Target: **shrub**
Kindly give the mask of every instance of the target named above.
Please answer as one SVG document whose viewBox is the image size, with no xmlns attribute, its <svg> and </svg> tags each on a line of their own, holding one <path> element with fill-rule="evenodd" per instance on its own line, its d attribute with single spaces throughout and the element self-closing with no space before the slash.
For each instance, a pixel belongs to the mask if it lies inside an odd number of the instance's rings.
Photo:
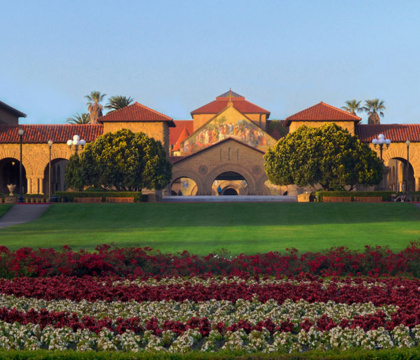
<svg viewBox="0 0 420 360">
<path fill-rule="evenodd" d="M 391 201 L 391 195 L 397 193 L 394 191 L 354 191 L 348 192 L 350 191 L 318 191 L 313 193 L 317 196 L 317 202 L 323 202 L 323 196 L 334 197 L 351 197 L 353 202 L 355 196 L 358 197 L 382 197 L 382 201 Z"/>
<path fill-rule="evenodd" d="M 134 197 L 135 202 L 142 202 L 142 196 L 141 192 L 130 192 L 126 191 L 122 192 L 114 191 L 83 191 L 81 192 L 56 192 L 55 195 L 60 203 L 64 198 L 64 201 L 74 202 L 74 198 L 87 197 L 101 197 L 103 202 L 105 202 L 107 197 Z"/>
</svg>

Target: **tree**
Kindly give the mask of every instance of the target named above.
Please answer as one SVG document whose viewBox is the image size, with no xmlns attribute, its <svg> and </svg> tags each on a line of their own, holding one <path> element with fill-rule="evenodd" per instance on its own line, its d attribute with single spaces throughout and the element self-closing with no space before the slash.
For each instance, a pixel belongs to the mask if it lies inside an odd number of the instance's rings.
<svg viewBox="0 0 420 360">
<path fill-rule="evenodd" d="M 68 118 L 67 121 L 68 123 L 73 124 L 90 124 L 90 114 L 86 113 L 81 113 L 83 114 L 76 113 L 72 118 Z"/>
<path fill-rule="evenodd" d="M 354 99 L 352 100 L 350 100 L 346 101 L 346 106 L 343 106 L 342 109 L 354 115 L 356 115 L 357 112 L 363 111 L 363 107 L 360 106 L 361 102 L 362 101 L 357 101 Z"/>
<path fill-rule="evenodd" d="M 109 112 L 112 112 L 123 108 L 129 105 L 133 102 L 134 99 L 130 97 L 122 96 L 113 96 L 108 99 L 108 104 L 104 107 L 107 109 L 112 111 Z"/>
<path fill-rule="evenodd" d="M 78 154 L 73 154 L 70 158 L 66 166 L 65 171 L 65 182 L 68 188 L 76 189 L 80 191 L 82 190 L 85 184 L 85 182 L 82 175 L 81 176 L 80 158 Z"/>
<path fill-rule="evenodd" d="M 73 165 L 67 174 L 66 168 L 66 181 L 78 188 L 87 186 L 104 187 L 109 189 L 114 188 L 120 191 L 138 191 L 143 188 L 156 189 L 162 189 L 170 182 L 172 175 L 172 164 L 167 160 L 166 153 L 160 141 L 155 140 L 142 133 L 134 133 L 127 129 L 123 129 L 113 133 L 107 133 L 97 138 L 95 142 L 87 144 L 80 155 L 77 170 Z"/>
<path fill-rule="evenodd" d="M 105 98 L 106 94 L 102 94 L 98 91 L 92 91 L 90 95 L 87 95 L 84 97 L 90 101 L 86 104 L 88 105 L 88 110 L 90 114 L 91 124 L 98 124 L 97 119 L 102 116 L 103 105 L 99 103 Z"/>
<path fill-rule="evenodd" d="M 374 151 L 346 130 L 335 124 L 329 123 L 318 128 L 303 126 L 299 127 L 296 131 L 279 140 L 275 148 L 270 148 L 265 155 L 265 170 L 271 183 L 278 185 L 288 185 L 295 184 L 299 186 L 310 186 L 314 187 L 318 184 L 325 190 L 344 190 L 347 185 L 351 191 L 357 185 L 362 184 L 366 186 L 376 185 L 382 180 L 383 172 L 383 164 Z"/>
<path fill-rule="evenodd" d="M 368 113 L 368 124 L 371 125 L 375 125 L 380 124 L 380 116 L 384 117 L 383 109 L 384 110 L 386 110 L 386 107 L 384 105 L 384 101 L 377 99 L 373 99 L 375 100 L 367 100 L 365 101 L 365 105 L 363 108 L 364 111 Z"/>
</svg>

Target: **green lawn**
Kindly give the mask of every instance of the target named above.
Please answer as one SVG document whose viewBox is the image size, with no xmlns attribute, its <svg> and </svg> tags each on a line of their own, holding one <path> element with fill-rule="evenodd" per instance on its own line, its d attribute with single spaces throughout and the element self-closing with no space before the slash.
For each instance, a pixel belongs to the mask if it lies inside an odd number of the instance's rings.
<svg viewBox="0 0 420 360">
<path fill-rule="evenodd" d="M 0 204 L 0 218 L 12 205 L 10 204 Z"/>
<path fill-rule="evenodd" d="M 361 249 L 366 245 L 388 245 L 394 250 L 403 249 L 409 242 L 420 239 L 420 211 L 412 204 L 400 203 L 367 204 L 357 203 L 345 204 L 317 203 L 228 203 L 153 204 L 57 204 L 50 207 L 41 218 L 33 222 L 0 230 L 0 244 L 13 249 L 25 246 L 58 248 L 66 244 L 75 249 L 80 248 L 93 249 L 97 244 L 114 243 L 120 246 L 149 246 L 167 252 L 187 250 L 193 253 L 206 254 L 217 249 L 226 248 L 234 254 L 279 251 L 292 247 L 305 251 L 321 251 L 331 247 L 344 245 L 354 249 Z"/>
</svg>

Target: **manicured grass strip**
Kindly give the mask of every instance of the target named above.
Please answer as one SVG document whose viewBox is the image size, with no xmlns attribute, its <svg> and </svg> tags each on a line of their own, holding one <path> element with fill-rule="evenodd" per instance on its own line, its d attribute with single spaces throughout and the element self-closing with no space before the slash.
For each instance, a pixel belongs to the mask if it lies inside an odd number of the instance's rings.
<svg viewBox="0 0 420 360">
<path fill-rule="evenodd" d="M 394 251 L 402 250 L 412 241 L 420 240 L 420 211 L 411 203 L 381 203 L 377 204 L 361 203 L 200 203 L 181 204 L 161 203 L 155 204 L 139 203 L 137 204 L 56 204 L 51 206 L 42 217 L 32 222 L 0 230 L 0 244 L 15 249 L 26 246 L 30 247 L 59 248 L 65 244 L 75 249 L 83 248 L 92 249 L 99 244 L 114 243 L 120 247 L 134 246 L 139 247 L 149 246 L 162 251 L 172 253 L 187 250 L 194 254 L 205 255 L 221 248 L 228 249 L 232 254 L 280 251 L 294 247 L 301 251 L 322 251 L 335 246 L 347 246 L 352 249 L 362 250 L 365 245 L 387 245 Z"/>
<path fill-rule="evenodd" d="M 279 360 L 302 360 L 306 359 L 327 360 L 372 360 L 376 359 L 391 360 L 416 360 L 420 358 L 420 348 L 400 349 L 396 348 L 388 350 L 361 350 L 337 352 L 333 351 L 327 352 L 311 351 L 303 353 L 293 354 L 276 353 L 266 354 L 261 353 L 251 354 L 232 353 L 226 352 L 206 353 L 192 352 L 185 354 L 157 353 L 147 352 L 132 353 L 106 352 L 49 351 L 43 350 L 32 351 L 0 350 L 0 358 L 12 360 L 108 360 L 121 360 L 125 359 L 136 360 L 202 360 Z"/>
<path fill-rule="evenodd" d="M 0 219 L 13 205 L 11 204 L 0 204 Z"/>
</svg>

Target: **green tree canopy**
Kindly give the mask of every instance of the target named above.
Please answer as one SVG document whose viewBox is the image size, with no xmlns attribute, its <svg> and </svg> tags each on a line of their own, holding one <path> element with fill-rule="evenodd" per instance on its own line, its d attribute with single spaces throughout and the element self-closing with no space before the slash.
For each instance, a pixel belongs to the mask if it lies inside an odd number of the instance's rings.
<svg viewBox="0 0 420 360">
<path fill-rule="evenodd" d="M 299 186 L 310 186 L 314 187 L 318 184 L 325 190 L 344 190 L 347 185 L 351 191 L 357 185 L 373 186 L 381 182 L 383 174 L 383 164 L 374 151 L 346 130 L 335 124 L 325 124 L 318 128 L 302 126 L 292 133 L 281 139 L 274 148 L 270 148 L 265 155 L 265 170 L 270 181 L 277 185 L 288 185 L 295 184 Z"/>
<path fill-rule="evenodd" d="M 124 96 L 113 96 L 108 99 L 108 102 L 105 108 L 112 111 L 109 112 L 112 112 L 123 108 L 131 104 L 134 100 L 133 98 Z"/>
<path fill-rule="evenodd" d="M 87 144 L 79 156 L 71 158 L 66 169 L 66 181 L 69 186 L 80 189 L 80 187 L 90 186 L 112 188 L 119 190 L 139 191 L 143 188 L 156 189 L 162 189 L 170 182 L 172 175 L 172 166 L 166 157 L 166 153 L 160 141 L 157 141 L 143 133 L 134 133 L 127 129 L 123 129 L 113 133 L 107 133 L 97 138 L 95 142 Z"/>
</svg>

